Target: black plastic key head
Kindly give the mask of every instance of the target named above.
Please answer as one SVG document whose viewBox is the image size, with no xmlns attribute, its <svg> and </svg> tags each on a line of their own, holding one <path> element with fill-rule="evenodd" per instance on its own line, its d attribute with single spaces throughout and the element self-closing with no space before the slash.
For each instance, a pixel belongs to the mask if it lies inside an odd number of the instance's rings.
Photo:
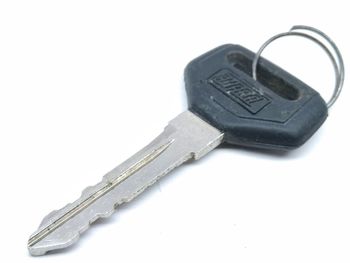
<svg viewBox="0 0 350 263">
<path fill-rule="evenodd" d="M 239 145 L 271 149 L 291 149 L 301 146 L 307 139 L 311 137 L 327 118 L 328 110 L 325 102 L 317 92 L 298 79 L 272 63 L 261 57 L 257 73 L 259 82 L 253 79 L 251 70 L 254 53 L 238 45 L 224 45 L 206 53 L 190 62 L 185 70 L 185 80 L 189 109 L 212 125 L 224 132 L 224 140 L 228 143 Z"/>
</svg>

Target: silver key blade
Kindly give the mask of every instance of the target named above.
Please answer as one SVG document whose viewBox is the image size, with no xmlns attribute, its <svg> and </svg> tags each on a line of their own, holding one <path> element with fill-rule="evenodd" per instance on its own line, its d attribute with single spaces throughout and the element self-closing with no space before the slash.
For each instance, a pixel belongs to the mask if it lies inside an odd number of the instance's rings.
<svg viewBox="0 0 350 263">
<path fill-rule="evenodd" d="M 190 159 L 198 159 L 219 145 L 222 141 L 224 134 L 189 111 L 185 111 L 172 120 L 162 133 L 147 146 L 105 175 L 100 183 L 85 189 L 79 199 L 71 203 L 59 210 L 52 212 L 45 217 L 41 223 L 38 230 L 31 235 L 28 243 L 28 247 L 30 254 L 35 256 L 42 255 L 49 251 L 64 248 L 69 246 L 77 241 L 81 233 L 88 229 L 90 225 L 99 218 L 110 216 L 115 210 L 118 205 L 130 201 L 145 190 L 149 186 L 178 166 Z"/>
</svg>

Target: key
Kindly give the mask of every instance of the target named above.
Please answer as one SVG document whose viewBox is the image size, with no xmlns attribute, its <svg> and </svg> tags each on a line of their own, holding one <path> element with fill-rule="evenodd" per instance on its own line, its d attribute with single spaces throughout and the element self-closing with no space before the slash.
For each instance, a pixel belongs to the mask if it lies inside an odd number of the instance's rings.
<svg viewBox="0 0 350 263">
<path fill-rule="evenodd" d="M 29 237 L 28 248 L 31 255 L 42 255 L 49 251 L 68 247 L 79 239 L 80 235 L 97 219 L 110 216 L 121 203 L 129 202 L 162 177 L 183 163 L 191 159 L 198 160 L 222 143 L 275 150 L 287 150 L 299 147 L 311 137 L 326 119 L 328 111 L 326 104 L 317 92 L 279 67 L 264 59 L 260 60 L 258 73 L 259 83 L 251 77 L 251 67 L 254 53 L 238 45 L 224 45 L 208 52 L 189 63 L 185 70 L 185 83 L 188 100 L 189 109 L 170 121 L 162 133 L 148 145 L 104 176 L 101 182 L 84 190 L 78 200 L 48 214 L 42 221 L 38 229 Z"/>
</svg>

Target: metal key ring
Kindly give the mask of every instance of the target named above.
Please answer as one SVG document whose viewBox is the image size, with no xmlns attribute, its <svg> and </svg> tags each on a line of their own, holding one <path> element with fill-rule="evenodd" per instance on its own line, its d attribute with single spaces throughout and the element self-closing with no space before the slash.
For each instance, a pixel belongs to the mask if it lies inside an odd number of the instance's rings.
<svg viewBox="0 0 350 263">
<path fill-rule="evenodd" d="M 338 48 L 334 42 L 327 35 L 321 31 L 315 28 L 301 25 L 291 27 L 290 31 L 278 34 L 274 36 L 269 39 L 263 44 L 255 55 L 252 65 L 252 74 L 254 79 L 257 80 L 257 65 L 262 53 L 266 47 L 274 41 L 282 37 L 289 36 L 298 36 L 306 38 L 311 40 L 320 46 L 326 53 L 332 62 L 336 77 L 335 86 L 333 93 L 330 99 L 327 103 L 327 107 L 330 108 L 335 102 L 338 98 L 341 92 L 343 86 L 344 80 L 344 64 L 342 56 Z M 308 34 L 300 32 L 295 32 L 295 30 L 301 30 L 310 31 L 316 34 L 324 39 L 332 48 L 335 54 L 335 57 L 328 47 L 324 44 L 318 39 Z"/>
</svg>

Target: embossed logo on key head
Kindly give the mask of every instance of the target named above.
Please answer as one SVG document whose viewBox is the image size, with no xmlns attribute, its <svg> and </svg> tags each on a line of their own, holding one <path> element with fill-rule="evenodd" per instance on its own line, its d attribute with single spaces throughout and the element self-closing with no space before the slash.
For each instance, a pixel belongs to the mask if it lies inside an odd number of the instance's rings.
<svg viewBox="0 0 350 263">
<path fill-rule="evenodd" d="M 239 104 L 252 114 L 256 114 L 258 112 L 270 103 L 270 99 L 265 96 L 261 94 L 253 87 L 247 82 L 241 79 L 233 72 L 227 69 L 222 69 L 209 78 L 208 82 L 214 87 L 222 93 Z"/>
</svg>

